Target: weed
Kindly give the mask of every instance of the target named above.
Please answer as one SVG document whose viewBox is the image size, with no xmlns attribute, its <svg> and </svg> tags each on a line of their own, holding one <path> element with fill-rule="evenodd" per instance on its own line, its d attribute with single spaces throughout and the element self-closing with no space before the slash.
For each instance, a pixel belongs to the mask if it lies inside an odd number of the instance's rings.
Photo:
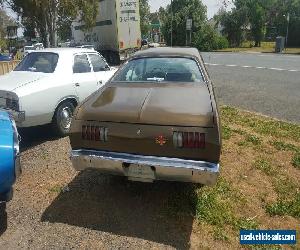
<svg viewBox="0 0 300 250">
<path fill-rule="evenodd" d="M 242 229 L 246 230 L 257 229 L 259 225 L 254 219 L 255 218 L 246 218 L 242 217 L 238 219 L 237 220 L 235 224 L 235 227 L 238 229 Z"/>
<path fill-rule="evenodd" d="M 259 159 L 255 161 L 253 165 L 255 168 L 265 173 L 265 174 L 270 176 L 275 174 L 276 172 L 274 168 L 267 160 L 263 159 Z"/>
<path fill-rule="evenodd" d="M 262 141 L 260 138 L 254 135 L 247 135 L 245 139 L 246 141 L 253 144 L 254 145 L 260 145 Z"/>
<path fill-rule="evenodd" d="M 226 126 L 222 126 L 222 137 L 225 141 L 226 140 L 230 139 L 232 135 L 232 131 L 230 127 Z"/>
<path fill-rule="evenodd" d="M 282 141 L 278 141 L 274 140 L 276 141 L 272 141 L 269 143 L 277 149 L 277 150 L 282 151 L 300 151 L 298 147 L 292 144 L 283 142 Z"/>
<path fill-rule="evenodd" d="M 288 215 L 296 218 L 300 218 L 300 192 L 298 192 L 294 197 L 293 199 L 289 200 L 279 199 L 276 203 L 267 205 L 266 208 L 267 214 L 268 212 L 270 216 L 277 216 L 275 215 L 281 216 Z"/>
<path fill-rule="evenodd" d="M 62 191 L 62 187 L 58 185 L 54 186 L 49 189 L 50 192 L 55 193 L 60 193 Z"/>
<path fill-rule="evenodd" d="M 294 156 L 292 160 L 292 165 L 296 168 L 300 170 L 300 153 L 297 152 Z"/>
<path fill-rule="evenodd" d="M 280 198 L 281 199 L 289 199 L 293 198 L 296 194 L 298 190 L 298 188 L 296 184 L 290 179 L 286 177 L 280 177 L 282 178 L 277 178 L 274 182 L 275 190 L 278 195 Z"/>
<path fill-rule="evenodd" d="M 224 228 L 220 228 L 218 227 L 213 230 L 213 234 L 214 240 L 224 241 L 228 242 L 229 240 L 229 238 L 225 232 Z"/>
<path fill-rule="evenodd" d="M 234 216 L 231 210 L 231 201 L 227 198 L 231 196 L 231 190 L 230 185 L 226 182 L 224 180 L 220 179 L 215 187 L 206 187 L 201 190 L 198 195 L 197 203 L 196 208 L 196 217 L 200 220 L 212 225 L 215 225 L 219 227 L 223 227 L 224 225 L 231 224 L 234 220 Z"/>
</svg>

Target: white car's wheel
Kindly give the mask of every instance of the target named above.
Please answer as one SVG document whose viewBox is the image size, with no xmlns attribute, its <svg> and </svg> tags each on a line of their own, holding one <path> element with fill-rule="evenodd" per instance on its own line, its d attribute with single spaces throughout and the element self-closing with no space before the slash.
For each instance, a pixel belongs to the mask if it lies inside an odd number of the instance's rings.
<svg viewBox="0 0 300 250">
<path fill-rule="evenodd" d="M 70 101 L 64 101 L 64 102 L 60 104 L 56 111 L 54 116 L 53 123 L 56 133 L 61 136 L 65 136 L 68 135 L 70 128 L 75 108 L 74 104 Z"/>
</svg>

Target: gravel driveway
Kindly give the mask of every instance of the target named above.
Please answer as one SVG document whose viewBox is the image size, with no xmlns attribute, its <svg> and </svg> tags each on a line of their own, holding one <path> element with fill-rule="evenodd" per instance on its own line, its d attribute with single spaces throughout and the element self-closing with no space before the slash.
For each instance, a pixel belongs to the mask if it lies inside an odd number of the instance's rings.
<svg viewBox="0 0 300 250">
<path fill-rule="evenodd" d="M 23 131 L 23 140 L 27 142 L 23 147 L 23 151 L 21 159 L 23 167 L 23 172 L 22 176 L 16 185 L 14 199 L 7 205 L 8 227 L 0 237 L 0 249 L 75 249 L 84 248 L 89 249 L 162 248 L 175 248 L 184 249 L 190 247 L 190 239 L 194 222 L 193 216 L 171 216 L 168 210 L 168 204 L 174 193 L 184 190 L 189 184 L 159 182 L 154 185 L 138 183 L 130 183 L 120 177 L 110 177 L 104 176 L 95 171 L 86 171 L 79 174 L 72 169 L 68 156 L 70 148 L 68 138 L 58 139 L 52 136 L 36 136 L 46 134 L 49 129 L 44 127 L 34 131 Z"/>
</svg>

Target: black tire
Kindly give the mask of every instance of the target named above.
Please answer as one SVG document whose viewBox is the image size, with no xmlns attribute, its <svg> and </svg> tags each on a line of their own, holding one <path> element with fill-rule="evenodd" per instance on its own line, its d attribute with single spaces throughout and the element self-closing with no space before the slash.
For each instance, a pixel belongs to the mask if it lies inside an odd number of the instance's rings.
<svg viewBox="0 0 300 250">
<path fill-rule="evenodd" d="M 58 107 L 55 112 L 53 120 L 53 126 L 56 134 L 63 137 L 68 135 L 70 130 L 71 123 L 75 108 L 74 104 L 70 101 L 67 100 L 67 101 L 62 102 Z"/>
</svg>

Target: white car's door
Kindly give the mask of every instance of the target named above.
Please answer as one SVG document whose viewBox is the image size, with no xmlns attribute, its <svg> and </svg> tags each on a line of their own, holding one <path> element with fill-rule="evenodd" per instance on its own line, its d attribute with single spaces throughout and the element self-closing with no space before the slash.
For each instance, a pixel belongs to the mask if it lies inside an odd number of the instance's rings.
<svg viewBox="0 0 300 250">
<path fill-rule="evenodd" d="M 99 88 L 109 80 L 113 75 L 116 70 L 115 69 L 111 69 L 103 57 L 96 53 L 90 53 L 89 55 L 90 61 L 92 65 L 97 81 L 98 85 L 98 89 Z"/>
<path fill-rule="evenodd" d="M 74 55 L 73 74 L 72 78 L 74 86 L 76 90 L 80 102 L 81 102 L 90 95 L 98 89 L 97 80 L 95 75 L 90 64 L 87 54 L 76 54 L 78 55 Z"/>
</svg>

